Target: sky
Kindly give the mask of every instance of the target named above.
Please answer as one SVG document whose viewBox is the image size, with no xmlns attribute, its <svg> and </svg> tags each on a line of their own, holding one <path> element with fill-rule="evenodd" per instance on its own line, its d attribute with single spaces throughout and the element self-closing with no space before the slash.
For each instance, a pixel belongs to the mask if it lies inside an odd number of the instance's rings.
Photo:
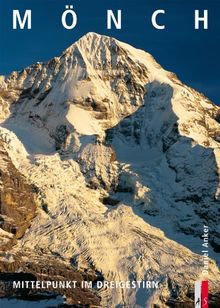
<svg viewBox="0 0 220 308">
<path fill-rule="evenodd" d="M 61 54 L 63 50 L 72 44 L 79 38 L 88 32 L 95 32 L 111 36 L 151 53 L 164 68 L 177 74 L 181 81 L 203 93 L 220 106 L 220 63 L 219 59 L 220 51 L 220 0 L 103 0 L 64 0 L 8 0 L 0 2 L 0 75 L 6 75 L 15 70 L 20 70 L 34 63 L 48 60 L 53 57 Z M 12 9 L 18 9 L 23 14 L 26 9 L 32 9 L 32 30 L 12 30 Z M 76 27 L 71 30 L 65 29 L 60 21 L 66 5 L 72 5 L 78 19 Z M 194 30 L 194 9 L 200 9 L 202 14 L 204 9 L 209 9 L 209 30 Z M 115 13 L 118 9 L 122 9 L 122 29 L 107 29 L 106 9 L 112 9 Z M 167 26 L 165 30 L 156 30 L 151 23 L 151 14 L 158 9 L 164 9 L 167 13 L 158 17 L 158 23 L 163 23 Z"/>
</svg>

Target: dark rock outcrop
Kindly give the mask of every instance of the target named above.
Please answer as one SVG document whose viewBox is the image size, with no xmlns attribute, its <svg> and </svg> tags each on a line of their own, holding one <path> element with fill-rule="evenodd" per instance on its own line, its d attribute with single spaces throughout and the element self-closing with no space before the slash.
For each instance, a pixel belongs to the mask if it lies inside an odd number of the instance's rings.
<svg viewBox="0 0 220 308">
<path fill-rule="evenodd" d="M 67 307 L 72 307 L 72 305 L 79 305 L 79 307 L 90 307 L 98 306 L 100 303 L 100 299 L 95 290 L 88 288 L 81 288 L 81 281 L 91 281 L 96 282 L 97 277 L 94 271 L 80 272 L 74 267 L 63 262 L 57 258 L 50 255 L 44 252 L 36 252 L 36 255 L 32 255 L 29 251 L 24 251 L 12 256 L 13 260 L 12 262 L 8 262 L 0 261 L 0 297 L 13 297 L 26 300 L 43 300 L 48 294 L 51 296 L 63 295 L 66 299 Z M 29 287 L 21 288 L 13 288 L 13 281 L 19 282 L 26 281 L 47 281 L 62 282 L 77 281 L 76 288 L 54 288 L 51 286 L 45 289 L 38 288 L 38 289 Z"/>
<path fill-rule="evenodd" d="M 15 235 L 16 238 L 21 238 L 26 230 L 30 225 L 33 218 L 36 214 L 36 199 L 34 189 L 31 184 L 29 184 L 23 175 L 16 169 L 7 153 L 4 148 L 3 144 L 0 143 L 0 221 L 0 225 L 2 229 Z"/>
</svg>

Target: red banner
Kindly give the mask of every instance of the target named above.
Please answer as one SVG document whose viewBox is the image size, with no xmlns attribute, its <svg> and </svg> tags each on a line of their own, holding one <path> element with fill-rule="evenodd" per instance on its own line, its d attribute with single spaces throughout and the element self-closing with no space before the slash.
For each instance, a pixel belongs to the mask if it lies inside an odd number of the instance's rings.
<svg viewBox="0 0 220 308">
<path fill-rule="evenodd" d="M 208 281 L 202 281 L 202 290 L 201 294 L 202 293 L 201 295 L 202 299 L 202 308 L 208 308 Z"/>
</svg>

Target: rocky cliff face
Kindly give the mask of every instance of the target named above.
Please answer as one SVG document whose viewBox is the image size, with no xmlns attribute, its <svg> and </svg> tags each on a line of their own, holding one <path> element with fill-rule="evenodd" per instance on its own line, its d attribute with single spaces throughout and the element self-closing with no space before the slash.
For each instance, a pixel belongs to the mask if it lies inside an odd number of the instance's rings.
<svg viewBox="0 0 220 308">
<path fill-rule="evenodd" d="M 83 272 L 78 271 L 69 264 L 69 265 L 62 262 L 46 251 L 36 251 L 34 252 L 23 250 L 22 252 L 18 252 L 10 255 L 9 262 L 0 259 L 0 267 L 1 271 L 0 276 L 0 297 L 5 297 L 6 295 L 9 297 L 17 298 L 17 305 L 21 304 L 21 300 L 25 300 L 33 303 L 33 302 L 38 301 L 40 305 L 42 305 L 40 301 L 47 300 L 46 305 L 50 304 L 50 300 L 55 299 L 59 296 L 63 297 L 60 302 L 66 305 L 66 307 L 80 307 L 99 306 L 100 299 L 93 290 L 81 288 L 81 282 L 87 280 L 95 282 L 97 278 L 95 271 Z M 41 281 L 45 280 L 45 276 L 47 277 L 47 281 L 55 281 L 64 283 L 71 281 L 76 281 L 78 282 L 74 290 L 66 288 L 67 289 L 62 288 L 62 284 L 55 289 L 49 286 L 45 292 L 45 288 L 32 289 L 31 287 L 19 288 L 14 288 L 12 282 L 13 281 Z"/>
<path fill-rule="evenodd" d="M 121 305 L 135 307 L 169 307 L 192 306 L 194 281 L 200 279 L 204 261 L 201 255 L 203 226 L 208 224 L 210 233 L 209 244 L 210 264 L 208 276 L 213 303 L 217 305 L 220 279 L 219 270 L 215 262 L 219 260 L 220 234 L 218 219 L 220 208 L 220 189 L 219 185 L 220 155 L 219 145 L 220 131 L 219 115 L 220 109 L 201 94 L 181 83 L 174 74 L 166 71 L 147 53 L 111 38 L 89 33 L 48 63 L 38 63 L 20 72 L 14 72 L 0 83 L 0 105 L 3 111 L 0 135 L 5 144 L 0 157 L 8 167 L 1 174 L 4 191 L 2 199 L 2 212 L 15 222 L 4 230 L 12 233 L 15 224 L 19 240 L 12 250 L 11 233 L 2 233 L 2 237 L 9 242 L 6 261 L 14 251 L 30 250 L 44 251 L 58 258 L 60 262 L 70 262 L 81 272 L 93 270 L 100 272 L 105 280 L 159 280 L 161 285 L 158 290 L 149 290 L 143 294 L 137 289 L 107 289 L 99 291 L 102 307 L 114 307 Z M 36 206 L 38 215 L 33 219 Z M 34 193 L 37 200 L 34 204 Z"/>
<path fill-rule="evenodd" d="M 0 146 L 0 212 L 1 228 L 6 231 L 15 235 L 16 238 L 21 238 L 24 234 L 26 230 L 30 225 L 32 220 L 36 214 L 36 200 L 34 192 L 34 188 L 25 178 L 15 167 L 12 162 L 4 147 L 2 140 Z"/>
</svg>

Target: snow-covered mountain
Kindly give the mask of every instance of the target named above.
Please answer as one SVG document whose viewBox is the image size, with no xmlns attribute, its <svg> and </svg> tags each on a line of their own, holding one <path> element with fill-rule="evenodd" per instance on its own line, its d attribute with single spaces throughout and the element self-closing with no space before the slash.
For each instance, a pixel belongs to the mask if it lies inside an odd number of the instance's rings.
<svg viewBox="0 0 220 308">
<path fill-rule="evenodd" d="M 150 289 L 145 292 L 135 289 L 105 289 L 98 292 L 101 297 L 101 307 L 164 307 L 180 307 L 181 303 L 186 307 L 192 305 L 194 282 L 202 278 L 203 259 L 201 255 L 203 226 L 208 224 L 210 233 L 209 246 L 210 261 L 209 272 L 210 292 L 213 296 L 219 292 L 220 274 L 215 261 L 219 261 L 220 243 L 220 227 L 218 223 L 220 210 L 220 109 L 200 93 L 183 84 L 174 74 L 164 70 L 151 55 L 112 38 L 90 32 L 58 56 L 46 63 L 38 63 L 18 72 L 14 72 L 7 78 L 0 78 L 0 144 L 3 149 L 0 153 L 6 155 L 25 183 L 34 187 L 36 214 L 31 213 L 28 219 L 33 219 L 31 225 L 13 247 L 9 246 L 2 255 L 2 262 L 11 262 L 19 251 L 29 251 L 30 256 L 40 251 L 57 258 L 59 262 L 70 263 L 81 272 L 95 269 L 106 280 L 160 280 L 160 289 Z M 10 228 L 4 229 L 1 234 L 2 243 L 12 239 Z M 12 221 L 14 213 L 8 210 L 7 214 Z M 4 192 L 6 186 L 1 178 L 2 183 L 0 189 Z M 1 171 L 5 164 L 2 158 Z"/>
</svg>

